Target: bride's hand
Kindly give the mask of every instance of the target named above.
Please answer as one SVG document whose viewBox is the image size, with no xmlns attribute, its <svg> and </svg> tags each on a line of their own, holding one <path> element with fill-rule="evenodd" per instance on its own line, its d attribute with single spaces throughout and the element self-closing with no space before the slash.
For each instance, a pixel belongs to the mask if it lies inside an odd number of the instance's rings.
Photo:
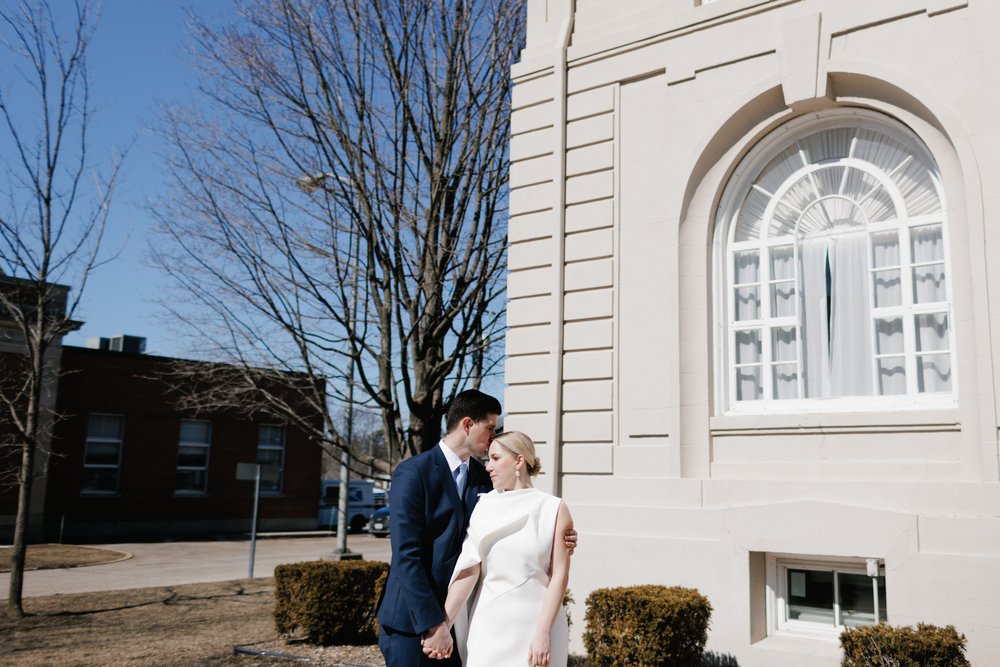
<svg viewBox="0 0 1000 667">
<path fill-rule="evenodd" d="M 537 633 L 530 644 L 529 651 L 529 666 L 534 667 L 543 667 L 549 664 L 551 657 L 551 646 L 549 633 Z"/>
</svg>

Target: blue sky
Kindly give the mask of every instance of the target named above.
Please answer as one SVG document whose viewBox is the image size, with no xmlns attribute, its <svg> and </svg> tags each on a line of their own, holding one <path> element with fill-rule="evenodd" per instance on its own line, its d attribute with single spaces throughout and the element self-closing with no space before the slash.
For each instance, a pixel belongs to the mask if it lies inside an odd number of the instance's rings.
<svg viewBox="0 0 1000 667">
<path fill-rule="evenodd" d="M 125 163 L 124 177 L 113 204 L 107 248 L 123 248 L 119 259 L 99 270 L 88 285 L 77 317 L 86 322 L 82 329 L 66 338 L 68 345 L 84 345 L 87 338 L 124 333 L 147 337 L 147 351 L 165 355 L 184 356 L 186 349 L 162 318 L 157 300 L 166 279 L 146 261 L 149 233 L 155 223 L 147 208 L 163 191 L 162 145 L 155 131 L 161 104 L 185 103 L 196 89 L 197 77 L 187 56 L 186 7 L 208 17 L 225 17 L 234 13 L 233 3 L 223 0 L 181 2 L 174 0 L 103 0 L 98 30 L 90 51 L 91 99 L 99 109 L 93 128 L 92 142 L 97 155 L 108 157 L 113 149 L 131 147 Z M 71 2 L 56 0 L 52 3 L 57 12 L 70 10 Z"/>
</svg>

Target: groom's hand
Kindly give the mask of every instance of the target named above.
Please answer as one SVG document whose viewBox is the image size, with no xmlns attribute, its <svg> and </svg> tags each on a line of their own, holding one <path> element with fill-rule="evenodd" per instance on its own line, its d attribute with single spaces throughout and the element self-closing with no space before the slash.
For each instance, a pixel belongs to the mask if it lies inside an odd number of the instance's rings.
<svg viewBox="0 0 1000 667">
<path fill-rule="evenodd" d="M 564 535 L 564 543 L 571 556 L 573 554 L 577 545 L 577 533 L 573 528 L 568 528 Z"/>
<path fill-rule="evenodd" d="M 422 638 L 421 642 L 424 654 L 433 659 L 443 659 L 447 658 L 451 655 L 453 648 L 453 641 L 447 623 L 442 623 L 426 631 Z"/>
</svg>

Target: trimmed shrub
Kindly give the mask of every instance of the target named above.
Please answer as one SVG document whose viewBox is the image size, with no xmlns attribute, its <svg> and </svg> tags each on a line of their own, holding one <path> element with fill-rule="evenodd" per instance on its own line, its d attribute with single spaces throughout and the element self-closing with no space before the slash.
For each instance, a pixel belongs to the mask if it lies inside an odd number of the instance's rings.
<svg viewBox="0 0 1000 667">
<path fill-rule="evenodd" d="M 591 664 L 602 667 L 622 665 L 689 667 L 701 667 L 712 608 L 707 598 L 694 589 L 651 585 L 630 587 L 597 589 L 588 596 L 586 604 L 584 643 Z"/>
<path fill-rule="evenodd" d="M 368 561 L 313 561 L 279 565 L 275 570 L 275 588 L 276 604 L 274 614 L 277 631 L 285 637 L 301 630 L 306 636 L 309 642 L 322 645 L 369 645 L 377 640 L 376 610 L 389 568 L 387 563 Z"/>
<path fill-rule="evenodd" d="M 845 629 L 840 636 L 840 643 L 844 653 L 841 667 L 867 667 L 873 665 L 881 667 L 971 667 L 965 656 L 966 638 L 952 626 L 941 627 L 920 623 L 915 628 L 911 626 L 893 626 L 881 623 L 873 626 L 864 626 Z"/>
</svg>

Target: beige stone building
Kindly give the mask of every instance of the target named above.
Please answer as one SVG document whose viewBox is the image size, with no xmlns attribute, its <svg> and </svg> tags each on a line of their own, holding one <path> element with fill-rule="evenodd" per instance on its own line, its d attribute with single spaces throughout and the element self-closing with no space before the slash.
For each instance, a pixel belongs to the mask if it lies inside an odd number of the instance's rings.
<svg viewBox="0 0 1000 667">
<path fill-rule="evenodd" d="M 695 586 L 714 604 L 708 649 L 745 667 L 838 665 L 837 636 L 842 627 L 876 622 L 953 624 L 968 637 L 968 656 L 975 665 L 1000 665 L 1000 390 L 1000 2 L 975 0 L 528 0 L 528 42 L 513 76 L 506 427 L 526 431 L 542 443 L 545 485 L 568 499 L 582 537 L 570 584 L 575 597 L 573 650 L 581 651 L 583 600 L 595 587 L 649 583 Z"/>
</svg>

